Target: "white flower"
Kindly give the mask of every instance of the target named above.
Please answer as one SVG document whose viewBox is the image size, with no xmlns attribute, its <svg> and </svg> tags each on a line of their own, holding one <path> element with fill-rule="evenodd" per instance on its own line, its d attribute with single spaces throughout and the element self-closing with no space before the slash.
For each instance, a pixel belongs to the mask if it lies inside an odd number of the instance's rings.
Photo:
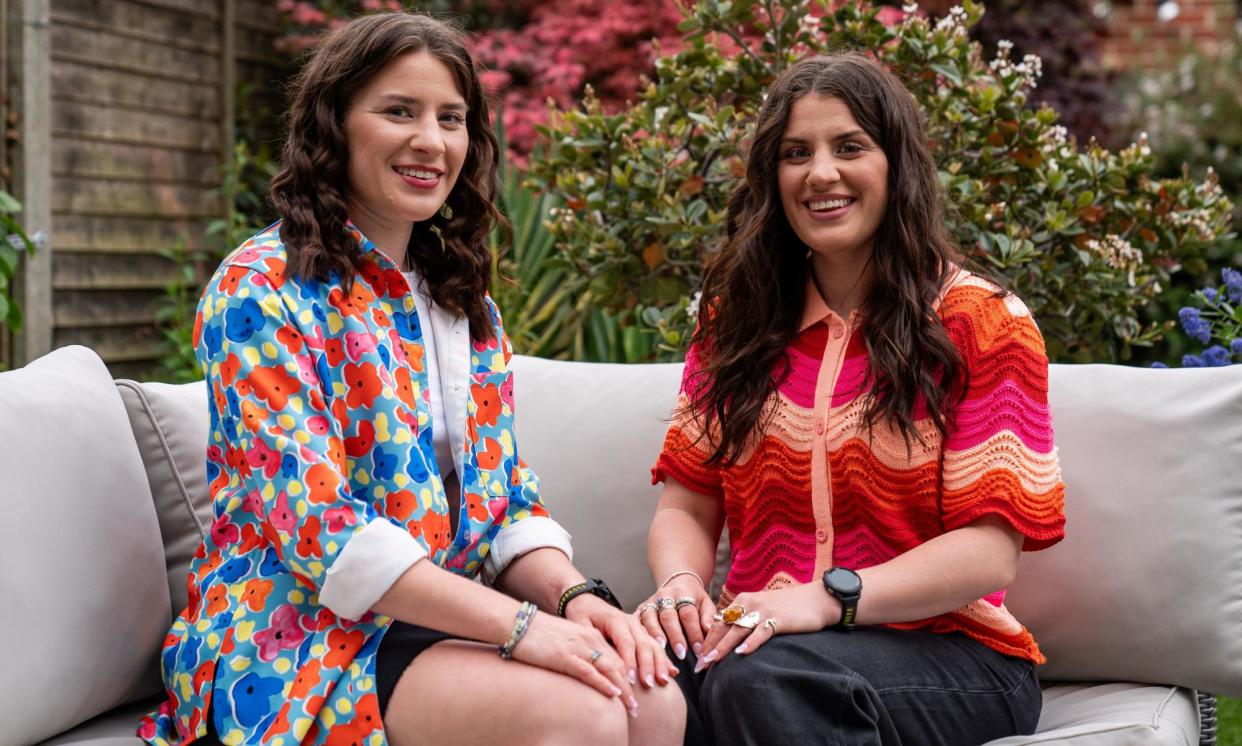
<svg viewBox="0 0 1242 746">
<path fill-rule="evenodd" d="M 691 298 L 685 312 L 689 318 L 697 320 L 701 298 L 701 291 L 696 291 Z"/>
<path fill-rule="evenodd" d="M 918 12 L 919 8 L 918 4 L 915 2 L 908 2 L 902 5 L 902 12 L 908 15 L 914 14 Z"/>
</svg>

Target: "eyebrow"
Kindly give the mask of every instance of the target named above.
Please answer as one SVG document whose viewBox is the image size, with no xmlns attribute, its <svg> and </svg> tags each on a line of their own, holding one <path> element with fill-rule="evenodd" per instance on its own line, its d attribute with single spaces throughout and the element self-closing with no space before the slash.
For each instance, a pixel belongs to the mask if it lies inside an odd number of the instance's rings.
<svg viewBox="0 0 1242 746">
<path fill-rule="evenodd" d="M 855 129 L 834 136 L 832 140 L 841 140 L 859 137 L 860 136 L 870 138 L 864 130 L 860 129 Z M 780 143 L 807 144 L 809 140 L 798 137 L 783 137 Z"/>
<path fill-rule="evenodd" d="M 380 96 L 380 100 L 384 102 L 389 102 L 398 103 L 406 105 L 421 105 L 425 102 L 419 99 L 406 96 L 399 94 L 389 93 Z M 442 105 L 442 109 L 461 111 L 466 111 L 468 108 L 464 102 L 453 102 Z"/>
</svg>

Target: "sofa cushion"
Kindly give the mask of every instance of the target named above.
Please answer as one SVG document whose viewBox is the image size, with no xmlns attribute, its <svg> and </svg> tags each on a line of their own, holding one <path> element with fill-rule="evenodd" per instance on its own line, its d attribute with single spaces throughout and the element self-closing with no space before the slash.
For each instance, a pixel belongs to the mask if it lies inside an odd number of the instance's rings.
<svg viewBox="0 0 1242 746">
<path fill-rule="evenodd" d="M 629 365 L 575 363 L 516 356 L 511 363 L 514 374 L 518 452 L 541 479 L 541 493 L 551 515 L 572 534 L 576 565 L 588 577 L 603 577 L 628 609 L 649 596 L 653 586 L 646 559 L 647 534 L 659 494 L 659 486 L 651 486 L 651 469 L 658 455 L 680 382 L 681 364 Z"/>
<path fill-rule="evenodd" d="M 1117 680 L 1172 684 L 1234 696 L 1242 695 L 1242 366 L 1207 369 L 1160 370 L 1100 365 L 1054 365 L 1051 370 L 1050 399 L 1066 489 L 1067 538 L 1049 550 L 1024 554 L 1006 602 L 1017 618 L 1030 628 L 1049 660 L 1039 673 L 1044 680 Z"/>
<path fill-rule="evenodd" d="M 159 530 L 143 468 L 120 397 L 103 362 L 86 347 L 61 348 L 19 370 L 0 374 L 0 494 L 5 520 L 0 523 L 0 582 L 5 599 L 0 605 L 0 626 L 7 642 L 0 685 L 0 743 L 21 745 L 39 741 L 122 703 L 154 694 L 160 690 L 154 664 L 172 618 Z"/>
<path fill-rule="evenodd" d="M 143 716 L 155 710 L 160 704 L 160 699 L 152 699 L 128 704 L 103 714 L 37 745 L 38 746 L 143 746 L 144 742 L 136 734 L 137 724 Z"/>
<path fill-rule="evenodd" d="M 172 612 L 178 615 L 187 604 L 189 563 L 213 520 L 206 476 L 205 461 L 208 433 L 208 412 L 205 383 L 176 385 L 118 380 L 116 385 L 126 406 L 126 410 L 143 462 L 154 501 L 165 551 Z"/>
<path fill-rule="evenodd" d="M 1193 691 L 1176 687 L 1118 683 L 1101 684 L 1065 684 L 1046 687 L 1043 693 L 1043 707 L 1035 735 L 1013 736 L 988 742 L 987 746 L 1050 746 L 1057 744 L 1068 746 L 1198 746 L 1200 729 L 1197 701 Z"/>
</svg>

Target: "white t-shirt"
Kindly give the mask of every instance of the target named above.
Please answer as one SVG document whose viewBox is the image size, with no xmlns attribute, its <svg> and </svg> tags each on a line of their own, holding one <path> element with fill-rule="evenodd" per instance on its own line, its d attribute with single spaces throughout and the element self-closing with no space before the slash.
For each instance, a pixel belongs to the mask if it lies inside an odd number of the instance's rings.
<svg viewBox="0 0 1242 746">
<path fill-rule="evenodd" d="M 458 330 L 440 328 L 431 310 L 433 304 L 420 287 L 421 278 L 414 271 L 406 272 L 421 323 L 422 340 L 425 351 L 424 359 L 428 378 L 429 395 L 432 418 L 432 443 L 442 480 L 446 480 L 457 469 L 445 405 L 460 394 L 460 384 L 453 386 L 446 392 L 443 386 L 444 377 L 439 374 L 442 368 L 451 374 L 447 377 L 456 382 L 453 362 L 467 354 L 459 349 L 464 335 Z M 448 338 L 437 339 L 448 332 Z"/>
</svg>

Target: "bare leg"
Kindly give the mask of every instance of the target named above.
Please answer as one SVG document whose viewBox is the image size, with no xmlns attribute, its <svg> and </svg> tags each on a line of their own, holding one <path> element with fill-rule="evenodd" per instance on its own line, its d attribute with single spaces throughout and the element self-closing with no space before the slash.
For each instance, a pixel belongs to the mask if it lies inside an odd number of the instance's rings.
<svg viewBox="0 0 1242 746">
<path fill-rule="evenodd" d="M 577 746 L 583 743 L 620 746 L 627 743 L 676 746 L 682 742 L 686 706 L 675 684 L 635 692 L 639 702 L 639 717 L 631 720 L 619 699 L 609 699 L 576 679 L 515 661 L 502 661 L 491 646 L 452 639 L 432 646 L 417 657 L 397 683 L 383 720 L 387 738 L 392 746 L 454 745 L 506 743 L 515 746 Z"/>
</svg>

